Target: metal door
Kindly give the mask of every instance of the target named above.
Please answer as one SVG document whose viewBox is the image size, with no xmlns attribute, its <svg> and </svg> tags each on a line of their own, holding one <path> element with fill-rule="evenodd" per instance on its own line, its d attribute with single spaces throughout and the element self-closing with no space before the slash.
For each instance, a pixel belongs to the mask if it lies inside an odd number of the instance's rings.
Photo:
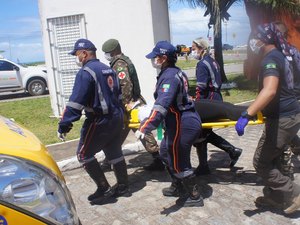
<svg viewBox="0 0 300 225">
<path fill-rule="evenodd" d="M 56 97 L 57 106 L 59 115 L 61 115 L 71 94 L 76 74 L 79 69 L 75 62 L 74 56 L 68 54 L 73 48 L 75 42 L 80 38 L 86 38 L 86 28 L 85 19 L 83 13 L 78 15 L 74 15 L 47 19 L 48 31 L 50 44 L 52 64 L 52 71 L 54 78 Z"/>
</svg>

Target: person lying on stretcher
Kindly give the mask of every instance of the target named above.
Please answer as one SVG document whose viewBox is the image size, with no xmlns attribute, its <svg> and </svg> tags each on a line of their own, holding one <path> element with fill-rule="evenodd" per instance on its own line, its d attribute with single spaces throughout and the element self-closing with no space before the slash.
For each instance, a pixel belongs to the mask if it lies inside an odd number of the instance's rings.
<svg viewBox="0 0 300 225">
<path fill-rule="evenodd" d="M 216 122 L 214 123 L 224 122 L 224 120 L 237 121 L 241 115 L 247 108 L 247 106 L 235 105 L 231 103 L 227 102 L 214 101 L 214 100 L 201 99 L 200 101 L 195 101 L 195 108 L 201 118 L 202 124 L 203 126 L 207 123 Z M 146 105 L 140 106 L 134 102 L 132 102 L 126 106 L 128 111 L 132 110 L 131 113 L 131 119 L 128 123 L 138 123 L 143 120 L 149 116 L 153 105 L 153 101 L 152 103 Z M 257 118 L 260 120 L 263 118 Z M 229 125 L 234 125 L 233 123 Z M 262 123 L 261 121 L 258 123 Z"/>
<path fill-rule="evenodd" d="M 215 127 L 222 127 L 233 126 L 242 114 L 247 108 L 246 106 L 235 105 L 231 103 L 211 100 L 203 99 L 194 102 L 195 104 L 195 109 L 201 117 L 202 123 L 202 128 L 209 128 L 202 130 L 210 130 Z M 204 149 L 201 147 L 203 142 L 206 141 L 213 144 L 219 148 L 227 152 L 230 158 L 230 162 L 229 167 L 233 167 L 235 165 L 241 154 L 242 150 L 238 151 L 239 149 L 233 146 L 218 135 L 209 135 L 215 133 L 211 132 L 202 132 L 201 137 L 193 144 L 196 148 L 200 164 L 195 171 L 195 175 L 202 175 L 209 174 L 210 171 L 207 160 L 207 149 Z M 151 104 L 145 105 L 139 107 L 138 104 L 133 102 L 133 103 L 127 105 L 127 110 L 130 111 L 131 109 L 131 118 L 128 125 L 139 129 L 139 122 L 142 121 L 149 116 L 152 108 L 153 102 Z M 259 124 L 263 123 L 263 119 L 261 113 L 255 123 L 252 121 L 248 124 Z M 237 152 L 240 154 L 233 154 Z"/>
</svg>

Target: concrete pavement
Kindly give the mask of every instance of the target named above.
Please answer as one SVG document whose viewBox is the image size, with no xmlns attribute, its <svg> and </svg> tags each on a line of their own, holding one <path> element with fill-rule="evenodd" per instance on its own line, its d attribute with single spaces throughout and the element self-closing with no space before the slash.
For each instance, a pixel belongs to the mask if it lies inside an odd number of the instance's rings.
<svg viewBox="0 0 300 225">
<path fill-rule="evenodd" d="M 219 129 L 215 129 L 216 133 L 224 137 L 230 142 L 236 146 L 243 148 L 243 154 L 233 170 L 228 169 L 229 159 L 227 154 L 221 150 L 209 144 L 209 164 L 212 171 L 210 175 L 198 177 L 198 182 L 201 188 L 204 198 L 204 207 L 181 208 L 175 205 L 176 198 L 162 196 L 161 189 L 170 185 L 170 179 L 166 172 L 150 172 L 143 170 L 143 166 L 149 164 L 152 159 L 148 153 L 141 149 L 137 149 L 136 141 L 132 132 L 127 139 L 126 148 L 131 148 L 130 152 L 135 154 L 126 155 L 126 161 L 128 165 L 128 169 L 129 179 L 132 197 L 121 197 L 109 204 L 103 205 L 90 205 L 87 200 L 87 196 L 95 191 L 96 187 L 94 183 L 84 170 L 79 167 L 70 168 L 61 166 L 67 183 L 77 208 L 77 212 L 81 220 L 83 225 L 90 225 L 111 224 L 115 225 L 126 224 L 156 225 L 157 224 L 196 224 L 232 225 L 235 224 L 260 224 L 265 225 L 274 224 L 278 225 L 295 224 L 300 224 L 300 211 L 290 216 L 286 216 L 277 210 L 265 208 L 257 208 L 254 203 L 255 198 L 262 194 L 262 184 L 260 179 L 255 173 L 252 163 L 252 159 L 257 143 L 262 131 L 263 125 L 258 125 L 254 126 L 248 126 L 243 137 L 238 137 L 233 127 Z M 48 149 L 60 163 L 65 161 L 63 157 L 59 159 L 57 152 L 66 150 L 75 152 L 76 149 L 73 143 L 64 143 L 63 146 L 49 146 Z M 193 167 L 197 167 L 198 163 L 195 149 L 193 147 L 191 159 Z M 116 182 L 113 172 L 105 172 L 111 186 Z M 298 159 L 292 158 L 296 167 L 295 171 L 299 172 L 300 163 Z M 295 181 L 299 183 L 300 176 L 296 173 L 295 176 Z"/>
</svg>

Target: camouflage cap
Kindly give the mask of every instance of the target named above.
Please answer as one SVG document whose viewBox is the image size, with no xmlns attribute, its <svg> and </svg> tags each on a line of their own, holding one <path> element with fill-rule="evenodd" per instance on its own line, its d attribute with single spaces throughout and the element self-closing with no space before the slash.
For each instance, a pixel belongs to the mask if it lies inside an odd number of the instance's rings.
<svg viewBox="0 0 300 225">
<path fill-rule="evenodd" d="M 111 39 L 107 40 L 107 41 L 103 43 L 102 47 L 102 51 L 106 53 L 109 52 L 113 51 L 119 44 L 118 40 L 114 39 Z"/>
</svg>

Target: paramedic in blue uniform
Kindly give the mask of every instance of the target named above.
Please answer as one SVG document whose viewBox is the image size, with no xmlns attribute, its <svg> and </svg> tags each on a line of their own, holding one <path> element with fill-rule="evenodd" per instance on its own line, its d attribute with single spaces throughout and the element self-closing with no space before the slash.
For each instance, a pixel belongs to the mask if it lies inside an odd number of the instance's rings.
<svg viewBox="0 0 300 225">
<path fill-rule="evenodd" d="M 195 111 L 193 102 L 188 95 L 188 82 L 187 77 L 175 64 L 177 60 L 176 52 L 176 48 L 167 41 L 160 41 L 146 57 L 151 60 L 153 67 L 160 71 L 157 77 L 156 89 L 154 93 L 155 103 L 148 118 L 141 122 L 140 128 L 136 134 L 137 138 L 143 138 L 145 134 L 149 133 L 158 127 L 160 123 L 164 122 L 165 130 L 164 137 L 161 143 L 160 152 L 162 159 L 165 163 L 173 181 L 171 186 L 163 190 L 164 196 L 178 196 L 180 197 L 176 203 L 183 206 L 203 206 L 203 200 L 198 186 L 195 181 L 195 177 L 191 165 L 190 158 L 191 148 L 193 143 L 200 134 L 201 128 L 201 121 L 199 116 Z"/>
<path fill-rule="evenodd" d="M 58 135 L 63 141 L 66 134 L 71 130 L 73 122 L 79 120 L 84 109 L 86 118 L 82 126 L 80 139 L 77 151 L 77 156 L 79 161 L 87 172 L 97 185 L 97 189 L 95 193 L 90 195 L 87 199 L 93 204 L 104 204 L 107 199 L 117 197 L 128 193 L 128 182 L 127 169 L 121 147 L 121 141 L 120 136 L 123 124 L 123 110 L 121 105 L 120 90 L 118 80 L 114 71 L 109 67 L 99 61 L 96 57 L 96 48 L 92 42 L 86 39 L 78 39 L 75 44 L 73 50 L 70 54 L 76 56 L 76 64 L 81 67 L 76 76 L 73 90 L 58 127 Z M 113 165 L 117 183 L 112 188 L 109 184 L 94 154 L 103 150 L 106 157 Z"/>
<path fill-rule="evenodd" d="M 287 214 L 295 213 L 300 207 L 300 188 L 298 184 L 292 181 L 290 177 L 283 175 L 278 166 L 278 160 L 288 146 L 299 130 L 300 126 L 300 108 L 294 90 L 292 56 L 289 50 L 289 46 L 281 36 L 281 32 L 276 32 L 272 23 L 259 25 L 249 42 L 249 47 L 258 57 L 262 58 L 260 66 L 259 81 L 259 93 L 252 104 L 241 115 L 235 127 L 237 132 L 240 136 L 244 134 L 244 129 L 247 125 L 249 121 L 257 112 L 262 110 L 265 117 L 265 126 L 257 146 L 253 159 L 253 165 L 257 173 L 262 179 L 264 185 L 263 192 L 263 196 L 258 197 L 255 201 L 257 206 L 276 208 L 282 210 Z"/>
<path fill-rule="evenodd" d="M 220 90 L 222 85 L 221 75 L 220 68 L 218 64 L 211 56 L 209 52 L 209 43 L 203 38 L 196 38 L 192 43 L 192 55 L 195 59 L 199 60 L 196 67 L 196 78 L 197 80 L 195 97 L 196 101 L 206 100 L 223 101 L 222 95 Z M 233 167 L 234 166 L 242 153 L 242 149 L 237 148 L 223 138 L 212 131 L 212 129 L 203 129 L 202 135 L 199 141 L 194 144 L 196 148 L 200 164 L 195 171 L 195 174 L 198 175 L 209 174 L 210 171 L 207 160 L 207 144 L 210 143 L 228 153 L 231 160 L 229 167 Z M 209 108 L 206 110 L 210 110 Z"/>
</svg>

